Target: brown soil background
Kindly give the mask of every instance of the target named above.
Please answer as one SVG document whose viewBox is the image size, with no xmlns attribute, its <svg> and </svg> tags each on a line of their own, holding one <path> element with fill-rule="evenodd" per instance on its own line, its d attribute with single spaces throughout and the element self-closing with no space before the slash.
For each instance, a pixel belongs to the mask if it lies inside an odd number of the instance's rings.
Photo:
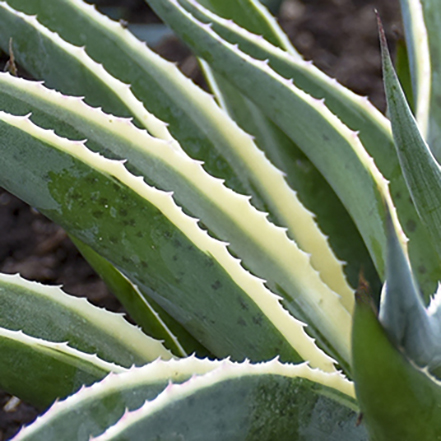
<svg viewBox="0 0 441 441">
<path fill-rule="evenodd" d="M 359 94 L 368 96 L 377 107 L 384 111 L 385 103 L 382 85 L 377 33 L 373 9 L 378 9 L 384 22 L 391 47 L 402 35 L 398 0 L 285 0 L 280 10 L 279 20 L 298 50 L 308 59 L 312 59 L 317 66 Z M 0 271 L 6 273 L 19 273 L 26 278 L 50 284 L 62 285 L 68 293 L 88 297 L 94 303 L 116 311 L 122 310 L 116 299 L 109 293 L 104 285 L 78 253 L 62 229 L 28 206 L 0 188 Z M 23 402 L 11 411 L 6 411 L 4 407 L 11 397 L 0 390 L 0 441 L 10 439 L 23 424 L 28 424 L 36 418 L 38 411 Z M 171 38 L 159 44 L 157 51 L 170 60 L 177 61 L 184 73 L 200 83 L 201 79 L 196 60 L 185 46 L 175 39 Z M 129 22 L 158 23 L 157 18 L 142 0 L 95 0 L 99 7 L 117 6 L 122 8 L 123 18 Z"/>
</svg>

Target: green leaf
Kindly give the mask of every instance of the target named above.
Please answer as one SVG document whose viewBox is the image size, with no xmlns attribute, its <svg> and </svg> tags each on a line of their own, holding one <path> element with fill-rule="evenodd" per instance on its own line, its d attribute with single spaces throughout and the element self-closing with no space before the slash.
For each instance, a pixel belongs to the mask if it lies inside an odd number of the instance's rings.
<svg viewBox="0 0 441 441">
<path fill-rule="evenodd" d="M 356 287 L 360 267 L 364 268 L 364 273 L 372 286 L 377 286 L 379 291 L 381 286 L 375 268 L 355 225 L 333 190 L 311 162 L 282 130 L 275 125 L 261 110 L 226 79 L 212 70 L 204 60 L 200 61 L 204 74 L 220 105 L 245 131 L 253 136 L 257 145 L 263 150 L 270 161 L 279 169 L 285 173 L 287 182 L 296 192 L 303 205 L 314 214 L 319 227 L 327 237 L 332 249 L 338 255 L 338 260 L 346 262 L 343 269 L 351 285 Z M 325 248 L 311 250 L 305 242 L 306 235 L 302 229 L 296 230 L 290 228 L 291 235 L 300 247 L 311 254 L 311 263 L 321 275 L 322 280 L 342 297 L 342 302 L 351 312 L 353 305 L 353 293 L 348 291 L 342 278 L 341 262 L 335 262 L 335 257 Z M 238 38 L 230 40 L 234 43 L 240 43 Z M 271 60 L 272 52 L 265 54 Z M 249 37 L 255 41 L 254 35 Z M 264 34 L 264 28 L 260 33 Z"/>
<path fill-rule="evenodd" d="M 246 272 L 228 252 L 225 244 L 213 239 L 197 225 L 197 220 L 186 215 L 174 203 L 171 194 L 155 189 L 144 183 L 142 178 L 131 175 L 119 161 L 112 161 L 90 151 L 80 142 L 69 141 L 35 126 L 27 117 L 15 117 L 0 113 L 2 140 L 1 184 L 25 200 L 31 200 L 34 206 L 64 227 L 68 232 L 91 246 L 152 298 L 215 355 L 221 357 L 229 355 L 239 360 L 247 356 L 255 360 L 264 360 L 280 354 L 284 360 L 310 359 L 314 365 L 333 370 L 332 361 L 320 351 L 306 334 L 302 324 L 292 318 L 280 305 L 277 298 L 265 288 L 262 281 Z M 198 278 L 194 276 L 194 267 L 201 269 Z"/>
<path fill-rule="evenodd" d="M 428 37 L 430 61 L 431 72 L 426 69 L 422 78 L 426 85 L 426 87 L 430 87 L 430 114 L 428 124 L 428 132 L 425 138 L 438 162 L 441 158 L 441 83 L 440 79 L 441 73 L 441 39 L 439 31 L 441 27 L 441 9 L 437 0 L 413 0 L 417 8 L 422 6 L 423 12 L 423 18 Z"/>
<path fill-rule="evenodd" d="M 155 10 L 192 48 L 198 55 L 206 60 L 213 68 L 226 77 L 248 97 L 256 103 L 304 152 L 329 182 L 342 201 L 357 225 L 380 275 L 384 272 L 383 254 L 386 242 L 382 225 L 384 214 L 381 203 L 383 197 L 389 198 L 386 182 L 363 147 L 355 133 L 342 124 L 326 107 L 322 102 L 312 98 L 293 85 L 292 81 L 286 80 L 268 67 L 267 63 L 252 59 L 236 47 L 224 41 L 213 32 L 210 26 L 201 23 L 181 8 L 175 0 L 160 1 L 149 0 L 149 3 Z M 346 173 L 340 173 L 343 167 Z"/>
<path fill-rule="evenodd" d="M 11 276 L 0 273 L 0 327 L 11 330 L 22 331 L 29 336 L 53 342 L 67 342 L 69 346 L 83 352 L 91 354 L 96 354 L 102 359 L 127 367 L 134 365 L 143 365 L 159 357 L 169 359 L 172 355 L 160 343 L 144 335 L 141 331 L 130 324 L 120 315 L 109 312 L 91 305 L 85 298 L 79 298 L 67 295 L 57 287 L 50 287 L 27 281 L 18 276 Z"/>
<path fill-rule="evenodd" d="M 363 419 L 372 440 L 379 441 L 389 441 L 393 440 L 408 441 L 420 440 L 425 441 L 432 441 L 441 437 L 441 384 L 406 359 L 403 353 L 393 346 L 375 315 L 369 298 L 366 293 L 358 293 L 354 315 L 353 334 L 353 375 L 356 393 Z"/>
<path fill-rule="evenodd" d="M 112 158 L 125 158 L 126 167 L 137 176 L 143 176 L 148 183 L 157 188 L 168 191 L 174 191 L 173 198 L 184 208 L 186 213 L 192 213 L 218 238 L 227 242 L 232 253 L 241 257 L 245 266 L 258 276 L 267 280 L 268 286 L 283 293 L 288 307 L 294 314 L 309 323 L 325 345 L 347 366 L 349 342 L 350 318 L 349 312 L 353 301 L 353 292 L 347 288 L 345 298 L 347 310 L 342 307 L 337 296 L 322 282 L 317 273 L 310 265 L 308 256 L 289 240 L 284 231 L 269 223 L 264 214 L 255 210 L 249 203 L 248 198 L 236 194 L 224 187 L 221 182 L 205 173 L 201 165 L 187 157 L 176 145 L 152 138 L 126 121 L 106 115 L 85 105 L 80 101 L 47 90 L 40 85 L 4 75 L 0 75 L 1 91 L 5 108 L 16 113 L 26 114 L 33 109 L 32 120 L 45 127 L 55 127 L 58 134 L 76 139 L 88 139 L 87 146 Z M 310 251 L 320 251 L 319 244 L 327 246 L 326 240 L 320 232 L 315 230 L 312 216 L 297 202 L 296 216 L 292 218 L 308 238 L 301 242 L 311 241 Z M 293 206 L 292 201 L 287 201 L 279 192 L 278 197 L 285 206 Z M 318 257 L 325 260 L 326 255 L 323 251 Z M 316 304 L 327 305 L 323 308 L 316 308 Z M 331 272 L 330 278 L 338 280 Z M 288 197 L 294 196 L 289 189 Z"/>
<path fill-rule="evenodd" d="M 441 220 L 441 170 L 419 130 L 418 126 L 407 103 L 391 61 L 384 33 L 380 26 L 380 36 L 385 87 L 389 113 L 391 120 L 395 144 L 403 173 L 405 178 L 415 206 L 422 221 L 431 236 L 439 256 L 441 256 L 441 231 L 439 227 Z"/>
<path fill-rule="evenodd" d="M 415 103 L 415 110 L 414 114 L 422 133 L 426 136 L 430 119 L 433 118 L 431 108 L 431 82 L 427 79 L 432 77 L 432 70 L 428 35 L 425 20 L 423 14 L 423 9 L 421 0 L 402 0 L 400 1 L 404 27 L 408 59 L 408 68 L 410 71 L 412 83 L 412 90 L 413 94 L 412 99 Z"/>
<path fill-rule="evenodd" d="M 0 6 L 0 44 L 5 51 L 10 49 L 6 41 L 12 39 L 12 49 L 17 62 L 24 67 L 37 79 L 44 79 L 46 84 L 50 87 L 55 87 L 67 94 L 79 96 L 84 96 L 86 101 L 92 106 L 101 107 L 107 112 L 126 117 L 133 117 L 141 127 L 145 126 L 157 131 L 165 137 L 171 138 L 164 124 L 152 115 L 148 113 L 141 103 L 132 93 L 129 86 L 112 77 L 103 67 L 88 57 L 83 47 L 75 47 L 62 40 L 56 33 L 52 32 L 40 24 L 35 16 L 29 16 L 11 9 L 7 3 L 3 2 Z"/>
<path fill-rule="evenodd" d="M 367 440 L 365 429 L 355 424 L 357 416 L 353 402 L 335 388 L 338 384 L 343 385 L 344 381 L 337 374 L 331 375 L 311 370 L 305 365 L 293 367 L 281 365 L 276 361 L 260 365 L 236 365 L 226 361 L 217 369 L 202 376 L 197 376 L 180 385 L 171 384 L 155 400 L 148 402 L 138 410 L 125 414 L 117 424 L 95 439 L 99 441 L 110 440 L 136 440 L 177 439 L 196 440 L 205 439 L 208 432 L 210 440 L 281 440 L 346 440 L 356 441 Z"/>
<path fill-rule="evenodd" d="M 254 34 L 261 36 L 276 46 L 280 47 L 294 55 L 300 56 L 290 42 L 288 38 L 275 19 L 257 0 L 244 0 L 240 1 L 234 0 L 200 0 L 199 3 L 223 18 L 232 19 L 235 23 Z M 270 4 L 270 1 L 265 2 Z"/>
<path fill-rule="evenodd" d="M 179 4 L 204 23 L 210 24 L 210 28 L 225 41 L 238 46 L 241 51 L 257 60 L 265 60 L 272 69 L 285 79 L 292 80 L 297 87 L 317 99 L 324 99 L 327 107 L 346 125 L 351 129 L 357 131 L 364 147 L 371 157 L 375 158 L 375 163 L 382 174 L 389 182 L 390 193 L 398 212 L 398 216 L 406 236 L 410 239 L 409 253 L 413 266 L 417 271 L 417 278 L 427 299 L 432 294 L 441 278 L 441 260 L 437 254 L 429 234 L 421 223 L 410 197 L 394 146 L 389 121 L 364 98 L 356 95 L 319 70 L 311 63 L 287 53 L 259 38 L 205 10 L 195 0 L 180 0 Z M 338 228 L 346 228 L 347 224 L 331 228 L 327 224 L 334 218 L 340 219 L 340 213 L 323 212 L 318 200 L 308 204 L 307 193 L 305 198 L 304 189 L 297 181 L 292 183 L 292 176 L 288 176 L 289 183 L 299 192 L 299 199 L 318 216 L 318 222 L 324 232 L 332 238 L 332 234 L 343 236 Z M 298 158 L 292 148 L 287 155 L 284 151 L 278 153 L 283 159 L 276 159 L 271 147 L 260 142 L 261 147 L 272 161 L 283 170 L 295 175 L 299 173 Z M 345 250 L 345 245 L 338 243 L 334 249 L 341 260 L 358 262 L 360 258 L 352 252 L 343 255 L 340 250 Z M 318 193 L 325 192 L 324 198 L 329 205 L 328 190 L 320 188 L 314 188 Z M 360 267 L 355 268 L 355 286 Z M 261 102 L 262 111 L 266 109 L 266 102 Z M 353 234 L 348 236 L 348 242 L 353 241 Z M 226 70 L 225 77 L 227 81 L 231 81 Z M 423 97 L 425 88 L 421 87 Z M 253 91 L 248 97 L 253 98 Z M 305 178 L 310 182 L 311 176 Z"/>
<path fill-rule="evenodd" d="M 90 437 L 98 435 L 117 422 L 126 410 L 135 410 L 142 406 L 146 400 L 152 400 L 165 389 L 171 380 L 174 384 L 186 381 L 194 375 L 202 375 L 217 368 L 222 364 L 218 361 L 200 360 L 192 357 L 186 359 L 165 361 L 158 360 L 140 369 L 132 369 L 121 375 L 110 374 L 102 381 L 95 384 L 89 388 L 82 388 L 79 392 L 63 401 L 57 402 L 41 417 L 33 424 L 22 429 L 13 440 L 18 441 L 59 441 L 89 441 Z"/>
<path fill-rule="evenodd" d="M 91 266 L 100 276 L 109 288 L 116 296 L 135 321 L 142 329 L 146 334 L 163 341 L 164 345 L 172 351 L 175 355 L 182 356 L 188 355 L 178 340 L 161 317 L 167 314 L 160 308 L 161 314 L 156 313 L 158 306 L 152 307 L 151 300 L 147 300 L 131 282 L 109 262 L 84 243 L 77 239 L 71 236 L 71 239 Z M 195 352 L 196 342 L 192 341 L 190 346 Z M 179 334 L 186 333 L 182 327 Z M 184 335 L 188 338 L 192 338 L 190 336 Z"/>
<path fill-rule="evenodd" d="M 353 303 L 353 295 L 344 278 L 340 263 L 335 260 L 322 233 L 318 230 L 310 213 L 301 206 L 279 171 L 270 164 L 248 135 L 244 133 L 218 108 L 213 99 L 203 92 L 182 75 L 173 65 L 159 58 L 119 25 L 98 14 L 93 8 L 79 1 L 63 0 L 53 4 L 34 2 L 30 6 L 28 2 L 12 1 L 13 5 L 31 13 L 37 13 L 40 20 L 67 40 L 79 45 L 86 45 L 87 52 L 96 60 L 103 63 L 107 70 L 125 82 L 131 84 L 131 88 L 150 110 L 169 124 L 170 130 L 190 156 L 204 160 L 204 168 L 213 175 L 226 179 L 226 184 L 243 194 L 252 196 L 251 203 L 261 210 L 269 213 L 269 218 L 277 224 L 294 232 L 291 237 L 301 238 L 300 247 L 317 261 L 323 258 L 324 262 L 315 267 L 321 273 L 329 273 L 323 276 L 331 288 L 343 296 L 350 310 Z M 65 91 L 64 73 L 58 77 L 51 77 L 51 85 Z M 38 63 L 39 54 L 34 50 L 30 56 L 33 61 L 25 59 L 19 60 L 32 71 L 32 63 Z M 268 272 L 262 273 L 247 262 L 244 263 L 259 276 L 270 280 L 274 272 L 267 267 Z M 148 124 L 148 130 L 156 136 L 165 137 L 162 125 L 160 131 Z M 74 63 L 81 61 L 86 67 L 92 63 L 82 54 Z M 56 43 L 68 52 L 68 46 L 53 37 Z M 230 239 L 209 228 L 220 238 L 231 243 Z M 86 87 L 81 94 L 88 96 L 88 91 Z M 140 78 L 136 73 L 141 70 L 143 74 Z M 61 63 L 66 69 L 70 69 L 66 63 Z M 80 33 L 76 32 L 79 28 L 84 30 Z M 106 44 L 99 43 L 106 38 Z M 69 53 L 63 55 L 69 58 Z M 306 235 L 305 228 L 309 230 Z"/>
<path fill-rule="evenodd" d="M 407 357 L 422 368 L 427 368 L 429 372 L 439 377 L 441 361 L 441 347 L 439 340 L 440 323 L 433 314 L 429 315 L 426 310 L 413 275 L 407 258 L 399 245 L 399 241 L 390 218 L 387 220 L 388 240 L 388 250 L 386 270 L 386 283 L 383 289 L 382 300 L 380 306 L 379 319 L 391 340 L 395 345 L 403 350 Z"/>
<path fill-rule="evenodd" d="M 0 327 L 0 351 L 2 355 L 0 359 L 0 388 L 41 409 L 48 407 L 55 399 L 65 397 L 75 392 L 83 386 L 88 385 L 102 379 L 110 372 L 125 372 L 124 368 L 101 360 L 94 355 L 87 354 L 71 348 L 65 343 L 54 343 L 28 336 L 19 331 L 12 331 Z"/>
</svg>

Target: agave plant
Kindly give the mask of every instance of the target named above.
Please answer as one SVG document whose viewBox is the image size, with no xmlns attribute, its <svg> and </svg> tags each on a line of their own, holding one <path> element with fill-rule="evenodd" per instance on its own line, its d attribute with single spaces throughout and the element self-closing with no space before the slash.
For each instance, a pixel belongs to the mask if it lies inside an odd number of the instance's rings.
<svg viewBox="0 0 441 441">
<path fill-rule="evenodd" d="M 193 50 L 199 58 L 213 95 L 204 92 L 120 25 L 80 0 L 9 0 L 0 2 L 0 45 L 39 82 L 0 73 L 0 184 L 62 226 L 139 326 L 61 291 L 13 276 L 0 275 L 0 388 L 47 411 L 36 422 L 20 431 L 15 440 L 351 440 L 433 440 L 441 438 L 441 361 L 439 296 L 429 301 L 441 277 L 440 172 L 436 157 L 440 158 L 440 8 L 435 0 L 401 0 L 408 51 L 400 54 L 399 71 L 410 108 L 395 73 L 380 26 L 389 121 L 364 98 L 357 96 L 301 58 L 273 18 L 257 0 L 147 0 L 151 7 Z"/>
</svg>

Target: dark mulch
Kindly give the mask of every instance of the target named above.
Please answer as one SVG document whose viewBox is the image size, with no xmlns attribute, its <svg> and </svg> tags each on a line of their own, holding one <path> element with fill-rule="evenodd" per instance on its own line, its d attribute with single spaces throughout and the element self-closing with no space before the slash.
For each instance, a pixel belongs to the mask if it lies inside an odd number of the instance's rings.
<svg viewBox="0 0 441 441">
<path fill-rule="evenodd" d="M 391 42 L 402 36 L 398 0 L 312 0 L 285 0 L 280 11 L 280 21 L 299 50 L 308 59 L 313 59 L 316 65 L 358 93 L 369 96 L 380 109 L 384 109 L 384 97 L 381 81 L 379 51 L 376 26 L 373 11 L 374 7 L 378 8 L 383 19 Z M 67 292 L 81 296 L 88 296 L 92 302 L 113 310 L 121 310 L 118 302 L 108 293 L 107 289 L 81 257 L 62 230 L 25 204 L 4 191 L 0 190 L 0 271 L 7 273 L 19 273 L 29 279 L 52 284 L 62 284 Z M 35 419 L 37 411 L 23 402 L 11 411 L 5 411 L 4 406 L 11 398 L 8 394 L 0 392 L 0 441 L 10 439 L 22 424 L 27 424 Z M 200 82 L 196 61 L 186 47 L 174 39 L 169 39 L 158 46 L 158 51 L 167 58 L 178 61 L 184 72 Z M 122 6 L 123 18 L 132 21 L 159 22 L 142 0 L 96 0 L 100 6 Z"/>
</svg>

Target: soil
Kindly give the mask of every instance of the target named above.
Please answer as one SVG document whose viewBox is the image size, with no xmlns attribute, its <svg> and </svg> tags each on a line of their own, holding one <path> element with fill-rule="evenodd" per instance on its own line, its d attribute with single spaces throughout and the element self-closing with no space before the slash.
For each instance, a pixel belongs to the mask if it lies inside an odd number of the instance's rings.
<svg viewBox="0 0 441 441">
<path fill-rule="evenodd" d="M 373 9 L 378 8 L 392 46 L 402 35 L 398 0 L 383 1 L 379 0 L 285 0 L 282 4 L 279 15 L 280 22 L 300 52 L 308 59 L 312 59 L 317 66 L 359 94 L 368 96 L 377 107 L 384 111 L 385 102 L 381 80 L 379 51 L 376 26 Z M 0 271 L 6 273 L 19 273 L 25 278 L 51 284 L 63 285 L 68 293 L 88 297 L 94 303 L 115 311 L 122 311 L 121 306 L 79 254 L 62 229 L 28 206 L 0 188 Z M 22 425 L 31 423 L 38 414 L 37 410 L 21 401 L 17 406 L 9 395 L 0 391 L 0 441 L 10 439 Z M 184 45 L 174 38 L 170 38 L 156 46 L 157 51 L 166 58 L 177 62 L 185 73 L 198 83 L 203 84 L 195 59 Z M 150 23 L 160 21 L 142 0 L 95 0 L 98 7 L 118 7 L 122 18 L 128 21 Z"/>
</svg>

